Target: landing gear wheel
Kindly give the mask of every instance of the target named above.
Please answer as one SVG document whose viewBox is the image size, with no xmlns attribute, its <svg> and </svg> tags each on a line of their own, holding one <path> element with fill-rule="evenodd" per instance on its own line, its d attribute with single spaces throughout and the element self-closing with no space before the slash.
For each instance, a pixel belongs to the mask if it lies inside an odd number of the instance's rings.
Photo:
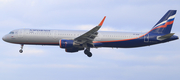
<svg viewBox="0 0 180 80">
<path fill-rule="evenodd" d="M 86 50 L 84 52 L 88 57 L 92 57 L 92 53 L 90 51 Z"/>
<path fill-rule="evenodd" d="M 23 53 L 23 46 L 25 45 L 21 44 L 21 49 L 18 51 L 21 53 Z"/>
<path fill-rule="evenodd" d="M 19 50 L 20 53 L 23 53 L 23 50 Z"/>
</svg>

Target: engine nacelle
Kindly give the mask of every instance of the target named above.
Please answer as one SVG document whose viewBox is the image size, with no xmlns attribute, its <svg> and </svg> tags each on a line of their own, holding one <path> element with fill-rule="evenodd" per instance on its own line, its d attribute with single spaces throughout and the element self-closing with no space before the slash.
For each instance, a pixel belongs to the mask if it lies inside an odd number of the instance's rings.
<svg viewBox="0 0 180 80">
<path fill-rule="evenodd" d="M 65 51 L 68 52 L 78 52 L 80 50 L 84 50 L 84 48 L 78 48 L 72 47 L 74 48 L 66 48 Z"/>
<path fill-rule="evenodd" d="M 60 48 L 73 48 L 73 40 L 65 40 L 63 39 L 59 41 L 59 44 Z"/>
<path fill-rule="evenodd" d="M 73 48 L 66 48 L 65 51 L 68 52 L 78 52 L 80 50 Z"/>
</svg>

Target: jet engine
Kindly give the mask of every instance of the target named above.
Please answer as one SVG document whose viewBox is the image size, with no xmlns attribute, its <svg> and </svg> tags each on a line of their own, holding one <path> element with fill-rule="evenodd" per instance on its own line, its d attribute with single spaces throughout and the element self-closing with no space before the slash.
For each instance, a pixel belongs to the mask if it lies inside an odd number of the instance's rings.
<svg viewBox="0 0 180 80">
<path fill-rule="evenodd" d="M 63 39 L 59 41 L 59 44 L 60 48 L 65 48 L 65 51 L 68 52 L 78 52 L 80 50 L 84 50 L 84 47 L 78 47 L 73 45 L 73 42 L 75 41 L 71 40 L 67 40 Z"/>
<path fill-rule="evenodd" d="M 73 40 L 63 40 L 65 39 L 61 40 L 60 39 L 59 44 L 60 48 L 73 48 Z"/>
<path fill-rule="evenodd" d="M 65 51 L 68 52 L 78 52 L 80 50 L 84 50 L 84 48 L 78 48 L 74 47 L 72 48 L 66 48 Z"/>
<path fill-rule="evenodd" d="M 68 52 L 78 52 L 79 50 L 75 48 L 66 48 L 65 51 Z"/>
</svg>

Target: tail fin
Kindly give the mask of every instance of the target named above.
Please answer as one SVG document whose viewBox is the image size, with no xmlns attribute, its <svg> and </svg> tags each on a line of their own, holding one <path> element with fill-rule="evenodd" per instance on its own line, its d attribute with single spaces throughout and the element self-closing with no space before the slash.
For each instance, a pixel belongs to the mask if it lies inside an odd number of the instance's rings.
<svg viewBox="0 0 180 80">
<path fill-rule="evenodd" d="M 163 34 L 168 34 L 172 31 L 171 30 L 174 20 L 176 12 L 176 10 L 169 10 L 158 22 L 152 29 L 149 33 Z"/>
</svg>

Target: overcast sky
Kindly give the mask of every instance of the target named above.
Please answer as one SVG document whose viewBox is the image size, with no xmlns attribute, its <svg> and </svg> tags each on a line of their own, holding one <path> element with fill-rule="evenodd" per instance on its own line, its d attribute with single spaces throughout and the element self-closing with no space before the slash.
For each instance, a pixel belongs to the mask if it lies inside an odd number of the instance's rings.
<svg viewBox="0 0 180 80">
<path fill-rule="evenodd" d="M 105 48 L 91 49 L 93 56 L 90 58 L 88 57 L 81 51 L 72 54 L 70 53 L 66 53 L 64 49 L 60 49 L 59 46 L 48 46 L 26 45 L 24 47 L 24 53 L 22 54 L 19 53 L 20 45 L 4 42 L 1 38 L 0 43 L 0 80 L 180 80 L 180 41 L 178 40 L 166 43 L 151 46 L 136 48 L 130 48 L 126 49 L 122 48 L 116 49 L 109 48 Z M 107 16 L 101 30 L 106 31 L 141 32 L 145 32 L 149 31 L 166 12 L 171 9 L 177 10 L 177 12 L 172 30 L 171 32 L 176 34 L 176 35 L 180 36 L 180 1 L 178 0 L 111 0 L 0 0 L 0 38 L 7 34 L 12 30 L 22 28 L 45 29 L 52 29 L 75 30 L 88 30 L 92 28 L 97 25 L 101 21 L 104 16 Z"/>
</svg>

